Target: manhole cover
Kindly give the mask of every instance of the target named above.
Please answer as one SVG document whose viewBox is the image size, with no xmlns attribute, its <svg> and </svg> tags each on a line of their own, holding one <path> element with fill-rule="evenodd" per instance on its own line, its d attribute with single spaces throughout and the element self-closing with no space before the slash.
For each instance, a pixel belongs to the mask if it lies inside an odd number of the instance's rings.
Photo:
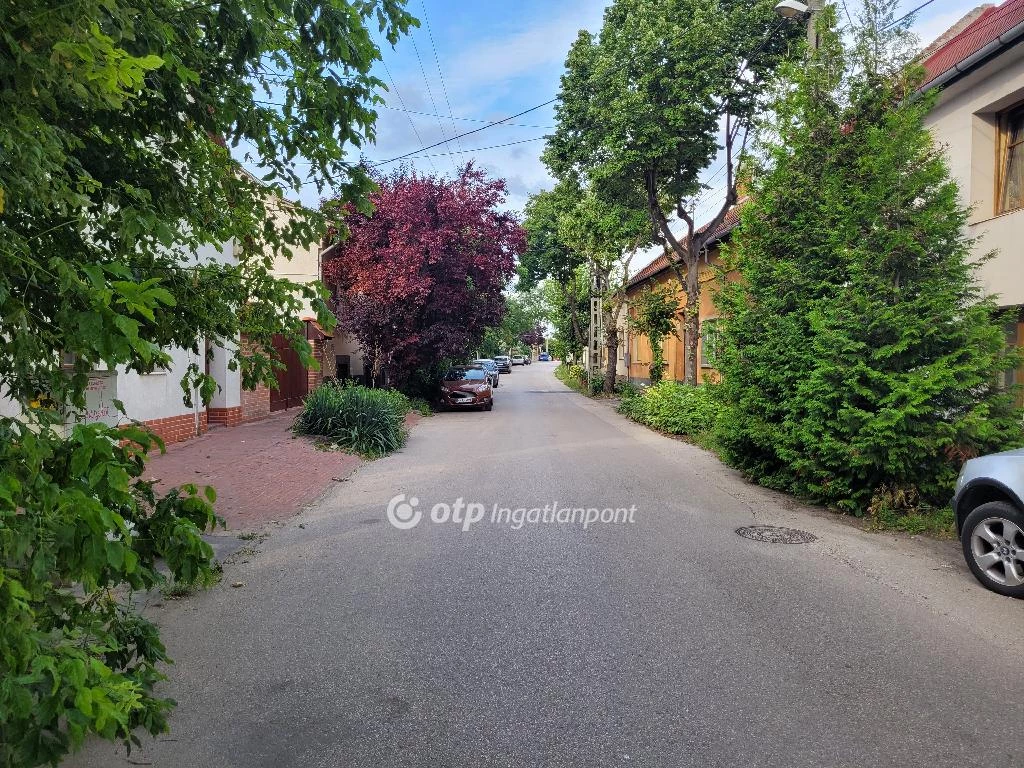
<svg viewBox="0 0 1024 768">
<path fill-rule="evenodd" d="M 743 537 L 762 542 L 780 544 L 800 544 L 814 542 L 818 537 L 808 532 L 784 527 L 760 525 L 737 528 L 736 533 Z"/>
</svg>

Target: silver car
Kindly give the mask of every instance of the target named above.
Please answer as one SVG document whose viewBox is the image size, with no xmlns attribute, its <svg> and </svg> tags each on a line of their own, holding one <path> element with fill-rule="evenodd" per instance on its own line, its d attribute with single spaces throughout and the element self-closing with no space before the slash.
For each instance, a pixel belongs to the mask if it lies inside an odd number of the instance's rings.
<svg viewBox="0 0 1024 768">
<path fill-rule="evenodd" d="M 1024 448 L 971 459 L 964 464 L 958 479 L 952 505 L 965 558 L 972 572 L 985 587 L 1004 595 L 1024 599 L 1024 462 Z"/>
<path fill-rule="evenodd" d="M 499 383 L 500 373 L 496 362 L 492 359 L 479 359 L 472 361 L 473 364 L 482 366 L 487 373 L 488 379 L 493 387 L 499 387 Z"/>
</svg>

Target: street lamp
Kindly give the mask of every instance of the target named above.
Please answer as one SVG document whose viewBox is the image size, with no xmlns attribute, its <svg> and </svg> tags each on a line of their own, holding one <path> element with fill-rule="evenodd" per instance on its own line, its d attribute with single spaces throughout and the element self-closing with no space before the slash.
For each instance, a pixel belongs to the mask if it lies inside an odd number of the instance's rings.
<svg viewBox="0 0 1024 768">
<path fill-rule="evenodd" d="M 790 20 L 807 19 L 807 36 L 809 47 L 812 51 L 817 49 L 817 38 L 815 24 L 818 13 L 823 9 L 825 0 L 808 0 L 804 3 L 799 0 L 782 0 L 775 7 L 775 12 L 785 19 Z"/>
<path fill-rule="evenodd" d="M 794 19 L 804 17 L 810 10 L 808 6 L 798 0 L 783 0 L 775 6 L 776 13 L 786 19 Z"/>
</svg>

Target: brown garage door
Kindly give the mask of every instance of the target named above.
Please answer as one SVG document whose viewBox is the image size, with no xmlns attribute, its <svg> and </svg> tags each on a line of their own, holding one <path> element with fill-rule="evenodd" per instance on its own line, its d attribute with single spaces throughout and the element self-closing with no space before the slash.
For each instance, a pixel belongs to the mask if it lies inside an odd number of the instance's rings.
<svg viewBox="0 0 1024 768">
<path fill-rule="evenodd" d="M 271 391 L 270 406 L 271 413 L 301 405 L 307 393 L 308 383 L 306 370 L 302 365 L 298 355 L 291 347 L 282 335 L 274 335 L 273 346 L 279 357 L 286 367 L 276 372 L 278 387 Z"/>
</svg>

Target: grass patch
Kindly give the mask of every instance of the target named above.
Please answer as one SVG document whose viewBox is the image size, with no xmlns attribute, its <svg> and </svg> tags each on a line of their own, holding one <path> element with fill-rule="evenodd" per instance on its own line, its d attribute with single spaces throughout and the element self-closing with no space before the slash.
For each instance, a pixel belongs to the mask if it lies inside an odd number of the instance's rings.
<svg viewBox="0 0 1024 768">
<path fill-rule="evenodd" d="M 211 588 L 223 579 L 223 565 L 215 562 L 209 577 L 184 581 L 178 581 L 169 576 L 160 587 L 160 593 L 165 600 L 180 600 L 191 596 L 202 590 Z"/>
<path fill-rule="evenodd" d="M 876 531 L 899 531 L 917 535 L 922 534 L 938 538 L 951 539 L 956 537 L 955 516 L 951 507 L 934 507 L 922 502 L 918 490 L 914 488 L 901 488 L 884 487 L 876 490 L 866 514 L 870 520 L 869 529 Z"/>
</svg>

